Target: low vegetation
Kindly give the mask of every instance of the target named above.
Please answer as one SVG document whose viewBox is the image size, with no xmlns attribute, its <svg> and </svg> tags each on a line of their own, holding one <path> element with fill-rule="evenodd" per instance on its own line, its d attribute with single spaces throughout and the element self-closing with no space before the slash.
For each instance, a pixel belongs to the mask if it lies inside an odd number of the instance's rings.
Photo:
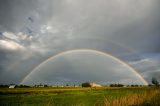
<svg viewBox="0 0 160 106">
<path fill-rule="evenodd" d="M 160 106 L 160 88 L 158 87 L 93 87 L 95 88 L 87 87 L 84 88 L 80 87 L 33 87 L 31 88 L 16 88 L 12 89 L 6 88 L 0 88 L 0 106 L 51 106 Z"/>
</svg>

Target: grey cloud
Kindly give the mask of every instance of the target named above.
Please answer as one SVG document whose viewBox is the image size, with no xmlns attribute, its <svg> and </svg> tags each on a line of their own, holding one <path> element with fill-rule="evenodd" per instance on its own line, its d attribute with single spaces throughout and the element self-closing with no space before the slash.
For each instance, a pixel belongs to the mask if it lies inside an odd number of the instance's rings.
<svg viewBox="0 0 160 106">
<path fill-rule="evenodd" d="M 109 41 L 117 42 L 121 44 L 126 45 L 130 48 L 135 50 L 150 51 L 157 51 L 158 49 L 157 45 L 159 44 L 158 41 L 155 45 L 154 41 L 159 39 L 159 29 L 157 29 L 159 25 L 157 25 L 159 22 L 159 15 L 157 15 L 159 9 L 158 6 L 158 1 L 151 1 L 149 0 L 145 2 L 139 1 L 131 1 L 133 0 L 125 1 L 126 0 L 120 1 L 116 1 L 118 4 L 112 1 L 104 1 L 102 0 L 98 2 L 96 1 L 85 1 L 87 2 L 81 1 L 69 1 L 67 0 L 62 2 L 58 1 L 50 1 L 25 2 L 19 2 L 23 5 L 26 5 L 26 8 L 22 9 L 28 13 L 24 12 L 17 13 L 19 18 L 22 14 L 22 16 L 27 15 L 33 15 L 31 19 L 35 19 L 35 23 L 28 26 L 38 32 L 39 34 L 40 26 L 49 24 L 62 32 L 55 36 L 60 36 L 61 34 L 60 40 L 64 38 L 68 40 L 68 37 L 76 38 L 78 36 L 82 37 L 82 38 L 87 36 L 92 37 L 97 36 L 103 39 L 107 39 Z M 24 16 L 22 19 L 24 20 L 13 21 L 17 23 L 13 26 L 21 26 L 16 24 L 19 22 L 25 24 Z M 10 8 L 17 10 L 17 8 L 22 8 L 15 5 L 12 5 Z M 54 39 L 54 34 L 49 37 Z M 31 14 L 32 12 L 33 9 L 35 14 Z M 18 4 L 18 1 L 15 1 L 15 4 Z M 43 8 L 40 8 L 40 5 L 43 5 Z M 26 27 L 26 30 L 31 28 Z M 28 5 L 31 3 L 33 5 Z M 12 15 L 11 13 L 7 15 Z M 12 21 L 14 19 L 9 19 Z M 11 27 L 13 25 L 8 25 Z M 32 16 L 25 16 L 30 17 Z M 83 9 L 82 7 L 83 4 Z M 32 31 L 27 31 L 30 32 Z"/>
<path fill-rule="evenodd" d="M 51 56 L 66 50 L 76 49 L 83 48 L 94 49 L 109 53 L 125 61 L 131 61 L 139 60 L 143 59 L 143 55 L 146 53 L 151 54 L 156 53 L 160 53 L 159 42 L 160 38 L 159 33 L 160 35 L 160 15 L 159 0 L 147 0 L 143 1 L 139 0 L 117 0 L 113 1 L 107 0 L 99 0 L 101 1 L 93 0 L 62 0 L 64 1 L 56 0 L 44 0 L 46 1 L 38 0 L 33 1 L 31 0 L 11 0 L 13 1 L 5 0 L 0 0 L 0 40 L 9 40 L 22 46 L 25 48 L 25 51 L 21 51 L 17 50 L 15 52 L 6 50 L 5 46 L 0 47 L 1 52 L 0 58 L 2 70 L 4 70 L 7 65 L 3 65 L 5 60 L 3 57 L 10 55 L 11 56 L 7 57 L 8 63 L 5 64 L 12 64 L 18 61 L 25 61 L 24 63 L 22 62 L 21 66 L 16 66 L 17 72 L 21 70 L 21 78 L 30 72 L 25 70 L 20 67 L 25 65 L 32 68 Z M 133 67 L 138 67 L 141 72 L 145 72 L 147 70 L 155 68 L 155 66 L 147 67 L 146 64 L 142 64 L 145 66 L 140 69 L 138 64 Z M 4 36 L 4 32 L 11 33 L 18 37 L 18 39 L 14 39 L 8 38 Z M 32 60 L 37 62 L 33 65 L 30 64 Z M 17 75 L 7 75 L 15 77 Z M 0 82 L 6 82 L 4 80 Z M 9 78 L 12 79 L 17 79 L 15 78 Z M 20 80 L 20 78 L 16 81 Z"/>
<path fill-rule="evenodd" d="M 154 77 L 158 79 L 159 81 L 160 79 L 160 75 L 159 77 L 160 69 L 159 71 L 160 67 L 160 64 L 159 66 L 160 62 L 159 60 L 160 58 L 158 54 L 153 54 L 149 56 L 147 56 L 143 59 L 136 61 L 134 61 L 130 62 L 130 65 L 134 66 L 141 74 L 150 84 L 151 82 L 152 77 Z"/>
<path fill-rule="evenodd" d="M 0 3 L 0 14 L 1 16 L 0 21 L 1 25 L 5 30 L 13 32 L 15 31 L 19 31 L 19 29 L 24 25 L 22 24 L 26 24 L 24 22 L 26 19 L 28 14 L 29 16 L 30 14 L 32 9 L 36 8 L 36 5 L 34 5 L 38 3 L 32 1 L 32 0 L 27 1 L 23 0 L 19 1 L 20 0 L 12 0 L 14 1 L 6 0 L 1 0 Z"/>
</svg>

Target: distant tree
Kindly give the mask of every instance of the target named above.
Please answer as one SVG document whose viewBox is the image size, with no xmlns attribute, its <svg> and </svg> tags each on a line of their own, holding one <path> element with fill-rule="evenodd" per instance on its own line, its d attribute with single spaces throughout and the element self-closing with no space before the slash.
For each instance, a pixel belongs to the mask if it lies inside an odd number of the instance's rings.
<svg viewBox="0 0 160 106">
<path fill-rule="evenodd" d="M 110 84 L 110 87 L 115 87 L 117 85 L 115 84 Z"/>
<path fill-rule="evenodd" d="M 48 87 L 48 85 L 46 84 L 44 84 L 44 87 Z"/>
<path fill-rule="evenodd" d="M 110 87 L 123 87 L 125 85 L 121 84 L 110 84 Z"/>
<path fill-rule="evenodd" d="M 69 86 L 68 82 L 66 85 L 67 86 Z"/>
<path fill-rule="evenodd" d="M 88 82 L 84 82 L 86 83 L 82 83 L 82 87 L 91 87 L 90 83 Z"/>
<path fill-rule="evenodd" d="M 159 83 L 156 78 L 153 77 L 152 80 L 152 84 L 156 85 L 156 87 Z"/>
<path fill-rule="evenodd" d="M 125 85 L 121 84 L 118 84 L 118 87 L 123 87 Z"/>
<path fill-rule="evenodd" d="M 136 85 L 131 85 L 131 87 L 139 87 L 141 85 L 134 84 Z"/>
<path fill-rule="evenodd" d="M 0 87 L 1 88 L 8 88 L 9 86 L 10 85 L 5 85 L 1 84 Z"/>
<path fill-rule="evenodd" d="M 19 85 L 16 85 L 17 88 L 30 88 L 30 86 L 26 85 L 21 85 L 23 84 Z"/>
</svg>

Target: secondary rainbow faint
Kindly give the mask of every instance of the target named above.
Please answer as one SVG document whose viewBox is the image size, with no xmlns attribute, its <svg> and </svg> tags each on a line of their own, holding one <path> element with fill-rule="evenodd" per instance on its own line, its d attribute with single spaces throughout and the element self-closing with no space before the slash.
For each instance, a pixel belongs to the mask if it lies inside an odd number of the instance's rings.
<svg viewBox="0 0 160 106">
<path fill-rule="evenodd" d="M 23 84 L 25 80 L 27 80 L 28 77 L 36 70 L 49 61 L 65 54 L 79 52 L 92 52 L 97 53 L 97 54 L 106 56 L 111 58 L 116 61 L 120 63 L 124 66 L 128 68 L 134 73 L 135 73 L 136 76 L 140 78 L 144 85 L 148 85 L 148 82 L 144 79 L 140 73 L 137 73 L 139 72 L 127 63 L 124 61 L 123 61 L 120 59 L 108 53 L 92 49 L 72 49 L 74 50 L 70 50 L 64 51 L 62 52 L 52 56 L 41 63 L 36 67 L 32 70 L 31 70 L 29 74 L 24 77 L 20 83 L 21 84 Z"/>
</svg>

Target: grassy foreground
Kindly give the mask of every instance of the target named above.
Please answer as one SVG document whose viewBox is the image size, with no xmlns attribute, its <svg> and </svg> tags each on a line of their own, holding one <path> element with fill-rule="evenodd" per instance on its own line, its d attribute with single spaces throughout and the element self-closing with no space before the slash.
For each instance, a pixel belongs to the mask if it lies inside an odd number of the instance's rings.
<svg viewBox="0 0 160 106">
<path fill-rule="evenodd" d="M 143 87 L 123 88 L 104 87 L 100 88 L 18 88 L 12 89 L 4 88 L 0 88 L 0 106 L 51 106 L 160 106 L 160 88 L 150 87 Z"/>
</svg>

